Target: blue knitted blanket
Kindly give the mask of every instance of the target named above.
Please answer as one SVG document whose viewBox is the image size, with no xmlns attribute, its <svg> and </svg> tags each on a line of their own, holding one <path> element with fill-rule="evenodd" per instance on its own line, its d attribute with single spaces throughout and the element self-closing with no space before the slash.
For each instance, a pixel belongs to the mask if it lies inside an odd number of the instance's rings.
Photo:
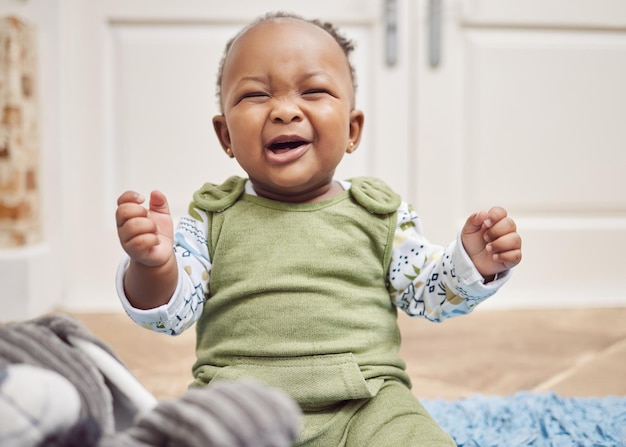
<svg viewBox="0 0 626 447">
<path fill-rule="evenodd" d="M 454 401 L 448 401 L 440 399 L 420 399 L 435 420 L 454 438 L 459 447 L 515 447 L 519 446 L 548 447 L 607 447 L 626 446 L 626 397 L 580 398 L 564 398 L 552 393 L 539 393 L 521 392 L 510 396 L 502 397 L 478 395 Z"/>
</svg>

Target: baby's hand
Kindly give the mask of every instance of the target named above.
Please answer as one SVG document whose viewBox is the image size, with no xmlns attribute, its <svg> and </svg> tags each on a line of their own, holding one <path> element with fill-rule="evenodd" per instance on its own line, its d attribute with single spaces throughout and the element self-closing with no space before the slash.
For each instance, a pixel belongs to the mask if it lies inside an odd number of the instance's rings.
<svg viewBox="0 0 626 447">
<path fill-rule="evenodd" d="M 500 207 L 493 207 L 488 212 L 482 211 L 471 215 L 467 220 L 463 228 L 461 236 L 464 247 L 477 269 L 486 280 L 490 280 L 497 274 L 513 267 L 521 261 L 521 238 L 516 229 L 516 224 L 507 214 L 506 210 Z"/>
<path fill-rule="evenodd" d="M 166 197 L 160 191 L 152 191 L 148 210 L 143 205 L 144 197 L 133 191 L 126 191 L 118 199 L 117 203 L 116 220 L 119 239 L 123 248 L 132 260 L 147 266 L 154 267 L 164 265 L 173 255 L 173 225 Z"/>
</svg>

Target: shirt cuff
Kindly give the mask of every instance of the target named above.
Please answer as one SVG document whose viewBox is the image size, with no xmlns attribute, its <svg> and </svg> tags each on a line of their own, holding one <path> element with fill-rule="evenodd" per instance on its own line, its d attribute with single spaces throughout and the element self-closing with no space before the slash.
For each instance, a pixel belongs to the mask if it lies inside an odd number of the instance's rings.
<svg viewBox="0 0 626 447">
<path fill-rule="evenodd" d="M 480 292 L 491 294 L 495 293 L 502 285 L 508 281 L 511 275 L 511 269 L 506 270 L 497 274 L 494 280 L 487 283 L 484 282 L 484 278 L 476 268 L 471 259 L 464 248 L 460 232 L 455 242 L 453 253 L 454 263 L 457 277 L 460 283 L 466 290 L 471 289 Z"/>
<path fill-rule="evenodd" d="M 131 319 L 141 326 L 151 329 L 157 324 L 171 321 L 176 318 L 178 311 L 184 307 L 184 301 L 183 294 L 186 283 L 182 280 L 186 274 L 179 265 L 178 283 L 174 292 L 168 303 L 162 305 L 151 309 L 139 309 L 134 307 L 130 302 L 125 294 L 124 285 L 124 278 L 130 262 L 130 258 L 126 253 L 118 265 L 116 277 L 116 290 L 122 306 Z"/>
</svg>

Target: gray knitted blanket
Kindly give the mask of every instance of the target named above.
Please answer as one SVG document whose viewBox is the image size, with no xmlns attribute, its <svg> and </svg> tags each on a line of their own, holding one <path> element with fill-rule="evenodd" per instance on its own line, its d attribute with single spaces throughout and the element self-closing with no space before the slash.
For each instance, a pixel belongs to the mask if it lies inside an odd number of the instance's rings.
<svg viewBox="0 0 626 447">
<path fill-rule="evenodd" d="M 205 388 L 190 390 L 179 398 L 157 402 L 141 385 L 121 362 L 112 349 L 88 331 L 78 320 L 66 315 L 49 315 L 29 321 L 0 325 L 0 434 L 0 444 L 20 447 L 80 445 L 106 447 L 171 446 L 286 447 L 292 444 L 298 432 L 300 411 L 296 404 L 281 391 L 268 388 L 256 382 L 246 381 L 213 384 Z M 2 426 L 11 418 L 2 417 L 2 411 L 11 411 L 11 404 L 17 404 L 22 412 L 33 401 L 28 385 L 16 396 L 6 396 L 3 384 L 20 379 L 18 368 L 9 368 L 16 365 L 28 365 L 60 376 L 68 381 L 77 391 L 80 398 L 80 413 L 76 424 L 88 421 L 97 428 L 88 443 L 84 438 L 78 442 L 58 433 L 42 433 L 38 444 L 21 440 L 13 427 Z M 34 409 L 28 421 L 34 425 L 34 432 L 38 433 L 50 421 L 38 421 L 36 416 L 39 409 Z M 35 400 L 38 405 L 49 404 Z"/>
</svg>

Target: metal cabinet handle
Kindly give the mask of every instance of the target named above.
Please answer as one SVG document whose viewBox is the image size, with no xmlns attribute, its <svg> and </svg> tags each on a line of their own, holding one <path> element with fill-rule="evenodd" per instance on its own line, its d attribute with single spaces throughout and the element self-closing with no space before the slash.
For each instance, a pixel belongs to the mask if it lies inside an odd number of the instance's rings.
<svg viewBox="0 0 626 447">
<path fill-rule="evenodd" d="M 429 17 L 429 28 L 428 32 L 429 52 L 429 65 L 434 68 L 438 67 L 441 61 L 441 26 L 442 4 L 442 0 L 429 0 L 429 9 L 428 13 Z"/>
<path fill-rule="evenodd" d="M 392 67 L 396 65 L 398 56 L 398 41 L 397 8 L 397 0 L 385 0 L 385 57 L 387 66 Z"/>
</svg>

